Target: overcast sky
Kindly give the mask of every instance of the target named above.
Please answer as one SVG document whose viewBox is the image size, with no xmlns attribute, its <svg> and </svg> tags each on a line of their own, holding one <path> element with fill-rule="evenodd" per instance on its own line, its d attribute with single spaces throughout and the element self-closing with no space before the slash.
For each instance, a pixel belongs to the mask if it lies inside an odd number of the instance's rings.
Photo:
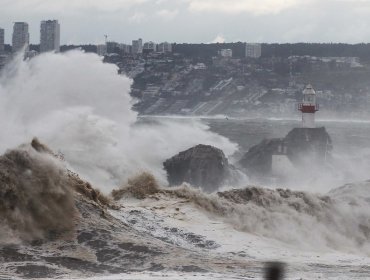
<svg viewBox="0 0 370 280">
<path fill-rule="evenodd" d="M 6 42 L 10 44 L 12 29 L 12 23 L 16 21 L 24 21 L 29 23 L 30 29 L 31 43 L 39 43 L 39 26 L 41 20 L 50 19 L 58 19 L 61 25 L 61 44 L 94 43 L 104 43 L 104 34 L 108 35 L 108 40 L 129 43 L 133 39 L 140 37 L 145 41 L 194 42 L 201 42 L 206 43 L 216 41 L 233 42 L 237 41 L 256 42 L 345 42 L 349 43 L 370 42 L 370 0 L 0 0 L 0 27 L 6 29 Z"/>
</svg>

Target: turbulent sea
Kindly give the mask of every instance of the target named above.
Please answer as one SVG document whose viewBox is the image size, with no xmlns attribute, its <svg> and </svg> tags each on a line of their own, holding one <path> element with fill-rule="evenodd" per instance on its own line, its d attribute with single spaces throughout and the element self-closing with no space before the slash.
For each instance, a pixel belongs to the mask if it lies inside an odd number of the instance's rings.
<svg viewBox="0 0 370 280">
<path fill-rule="evenodd" d="M 334 160 L 333 165 L 333 169 L 337 171 L 335 176 L 327 176 L 327 174 L 318 173 L 316 181 L 307 186 L 298 181 L 293 181 L 289 186 L 290 188 L 311 191 L 324 192 L 347 183 L 357 182 L 369 179 L 370 175 L 370 120 L 320 120 L 320 111 L 318 115 L 317 127 L 325 127 L 332 140 L 333 146 L 332 156 Z M 238 143 L 239 147 L 238 152 L 234 155 L 236 160 L 252 146 L 257 144 L 262 140 L 268 138 L 284 138 L 291 129 L 301 126 L 300 115 L 296 114 L 291 120 L 277 119 L 256 120 L 246 119 L 212 119 L 204 120 L 210 127 L 212 131 L 223 135 L 232 141 Z"/>
<path fill-rule="evenodd" d="M 369 279 L 370 271 L 370 174 L 370 123 L 365 121 L 318 121 L 318 126 L 325 126 L 333 141 L 333 153 L 332 174 L 310 173 L 312 181 L 292 180 L 283 185 L 271 184 L 264 186 L 247 179 L 241 187 L 227 186 L 218 193 L 207 194 L 186 184 L 175 188 L 168 188 L 165 173 L 162 167 L 163 161 L 181 151 L 201 143 L 215 146 L 223 150 L 231 163 L 235 163 L 251 147 L 265 138 L 284 137 L 292 128 L 299 126 L 298 115 L 289 120 L 238 119 L 224 118 L 139 117 L 131 109 L 133 101 L 129 95 L 131 80 L 118 74 L 115 66 L 103 63 L 96 55 L 73 51 L 63 54 L 44 54 L 28 61 L 18 58 L 5 69 L 0 78 L 0 126 L 2 130 L 0 145 L 0 234 L 0 279 L 221 279 L 263 279 L 263 271 L 267 262 L 276 261 L 284 263 L 286 279 Z M 111 195 L 111 190 L 118 190 L 120 197 Z"/>
</svg>

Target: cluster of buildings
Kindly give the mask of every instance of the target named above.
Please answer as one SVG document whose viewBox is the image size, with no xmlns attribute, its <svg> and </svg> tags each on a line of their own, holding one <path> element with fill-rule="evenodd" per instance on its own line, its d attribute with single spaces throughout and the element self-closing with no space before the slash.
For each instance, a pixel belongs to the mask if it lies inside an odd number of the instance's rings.
<svg viewBox="0 0 370 280">
<path fill-rule="evenodd" d="M 257 43 L 246 43 L 245 46 L 245 57 L 256 58 L 260 58 L 262 53 L 262 49 L 261 44 Z M 231 58 L 233 57 L 233 53 L 232 49 L 221 49 L 219 52 L 220 57 Z"/>
<path fill-rule="evenodd" d="M 40 52 L 45 52 L 52 51 L 59 52 L 60 48 L 60 25 L 57 20 L 42 20 L 40 26 Z M 28 23 L 24 22 L 15 22 L 13 26 L 12 43 L 12 52 L 15 53 L 20 51 L 24 48 L 26 52 L 29 50 L 29 44 L 30 40 L 29 27 Z M 0 27 L 0 52 L 5 52 L 5 30 Z"/>
<path fill-rule="evenodd" d="M 131 44 L 124 44 L 111 41 L 106 41 L 106 44 L 97 45 L 97 51 L 98 55 L 104 56 L 108 54 L 117 53 L 123 55 L 128 54 L 133 55 L 137 55 L 153 53 L 171 53 L 173 49 L 172 44 L 167 42 L 156 43 L 152 41 L 145 42 L 140 38 L 136 40 L 133 40 Z M 58 20 L 42 20 L 40 26 L 40 39 L 39 52 L 47 52 L 51 51 L 58 52 L 60 51 L 60 25 Z M 29 51 L 30 36 L 28 23 L 24 22 L 14 22 L 11 49 L 12 53 L 16 53 L 25 48 L 26 56 L 34 55 L 35 50 L 31 51 L 31 54 L 27 54 Z M 261 55 L 261 44 L 247 43 L 245 51 L 245 57 L 259 58 Z M 0 55 L 5 52 L 5 30 L 0 27 Z M 227 58 L 233 57 L 233 51 L 230 49 L 222 49 L 219 53 L 220 56 Z"/>
<path fill-rule="evenodd" d="M 133 40 L 131 45 L 129 44 L 123 44 L 111 41 L 106 42 L 106 44 L 100 45 L 97 46 L 97 51 L 98 55 L 102 56 L 113 53 L 128 54 L 136 55 L 152 53 L 172 53 L 172 44 L 167 42 L 163 42 L 158 44 L 151 41 L 143 43 L 143 40 L 140 38 L 136 40 Z"/>
</svg>

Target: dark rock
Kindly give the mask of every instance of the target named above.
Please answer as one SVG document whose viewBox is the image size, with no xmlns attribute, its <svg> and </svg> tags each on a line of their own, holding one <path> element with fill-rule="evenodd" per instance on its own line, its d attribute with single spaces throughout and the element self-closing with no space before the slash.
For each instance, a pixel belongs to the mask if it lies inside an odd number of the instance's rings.
<svg viewBox="0 0 370 280">
<path fill-rule="evenodd" d="M 306 163 L 308 158 L 310 162 L 314 162 L 319 165 L 323 165 L 331 158 L 332 144 L 331 138 L 324 127 L 319 128 L 295 128 L 289 132 L 285 138 L 266 139 L 257 145 L 252 147 L 242 158 L 239 162 L 239 165 L 246 170 L 248 174 L 258 176 L 271 175 L 272 169 L 272 155 L 286 155 L 287 157 L 294 166 L 302 166 Z"/>
<path fill-rule="evenodd" d="M 326 160 L 331 155 L 332 147 L 332 141 L 330 136 L 326 130 L 324 126 L 320 128 L 295 128 L 289 132 L 287 136 L 283 139 L 287 148 L 287 155 L 292 162 L 296 164 L 302 163 L 308 155 L 312 161 L 312 159 L 318 162 L 322 162 Z"/>
<path fill-rule="evenodd" d="M 240 165 L 247 170 L 249 174 L 268 174 L 271 172 L 272 160 L 272 155 L 277 151 L 279 146 L 283 143 L 284 139 L 276 138 L 274 139 L 266 139 L 257 145 L 252 147 L 243 157 L 239 162 Z"/>
<path fill-rule="evenodd" d="M 170 185 L 180 185 L 184 182 L 200 187 L 205 191 L 212 192 L 218 189 L 225 181 L 229 177 L 232 168 L 229 164 L 227 159 L 221 150 L 208 145 L 198 145 L 180 153 L 169 159 L 164 162 L 164 167 L 168 175 L 168 180 Z"/>
</svg>

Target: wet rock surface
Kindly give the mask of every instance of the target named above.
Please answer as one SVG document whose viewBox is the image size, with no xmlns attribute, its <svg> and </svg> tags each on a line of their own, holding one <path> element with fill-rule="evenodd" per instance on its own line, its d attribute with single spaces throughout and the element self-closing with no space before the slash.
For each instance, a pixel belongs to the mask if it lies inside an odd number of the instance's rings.
<svg viewBox="0 0 370 280">
<path fill-rule="evenodd" d="M 277 151 L 279 146 L 283 143 L 283 139 L 277 138 L 272 139 L 266 139 L 257 145 L 252 147 L 243 157 L 239 162 L 239 165 L 243 167 L 250 174 L 268 174 L 271 172 L 272 160 L 272 155 Z"/>
<path fill-rule="evenodd" d="M 238 163 L 249 175 L 255 175 L 259 176 L 272 174 L 272 155 L 285 155 L 293 165 L 300 166 L 307 164 L 307 161 L 314 162 L 319 165 L 323 165 L 331 159 L 332 141 L 324 126 L 319 128 L 294 128 L 283 138 L 266 139 L 249 149 L 249 150 Z"/>
<path fill-rule="evenodd" d="M 225 181 L 227 181 L 231 174 L 234 168 L 229 163 L 223 152 L 219 149 L 208 145 L 198 145 L 178 154 L 164 162 L 164 167 L 167 172 L 169 184 L 173 186 L 180 185 L 185 182 L 195 186 L 200 187 L 207 192 L 213 192 L 223 185 Z"/>
<path fill-rule="evenodd" d="M 284 142 L 287 148 L 287 155 L 292 162 L 296 164 L 304 163 L 306 157 L 308 156 L 316 162 L 324 161 L 330 158 L 332 149 L 332 141 L 330 136 L 326 130 L 324 126 L 319 128 L 295 128 L 289 132 L 285 138 L 284 137 Z"/>
</svg>

